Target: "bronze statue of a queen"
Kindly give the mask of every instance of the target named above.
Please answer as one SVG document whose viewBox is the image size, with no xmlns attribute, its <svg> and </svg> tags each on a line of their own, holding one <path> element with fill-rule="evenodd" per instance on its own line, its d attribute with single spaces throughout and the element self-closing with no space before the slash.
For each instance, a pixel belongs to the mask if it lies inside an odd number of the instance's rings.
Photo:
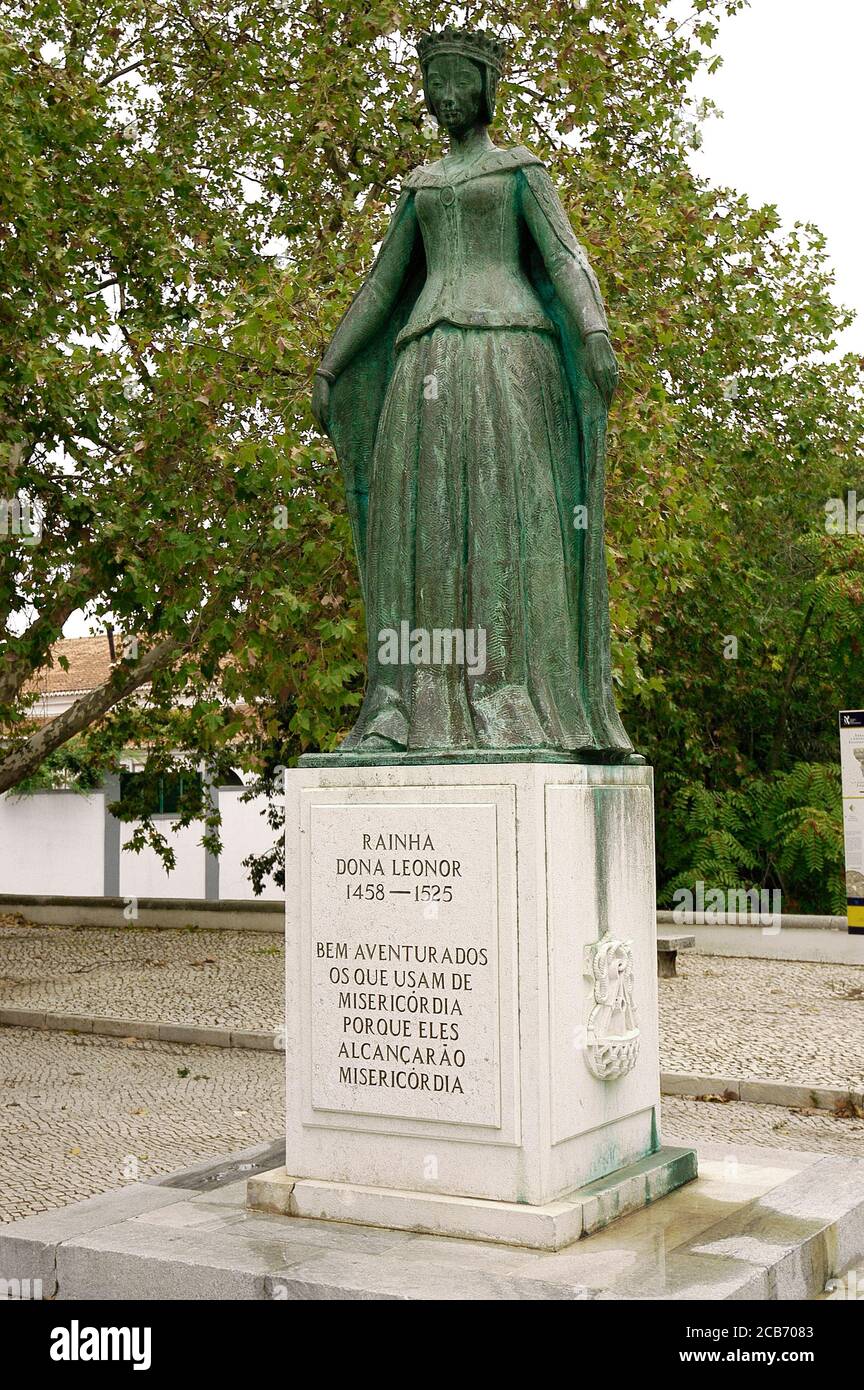
<svg viewBox="0 0 864 1390">
<path fill-rule="evenodd" d="M 368 635 L 368 684 L 359 718 L 339 752 L 367 755 L 488 752 L 614 761 L 636 760 L 615 707 L 611 688 L 608 599 L 603 535 L 605 428 L 617 372 L 599 286 L 542 162 L 525 147 L 501 148 L 488 137 L 506 45 L 484 32 L 448 28 L 424 35 L 418 48 L 427 106 L 450 140 L 447 155 L 409 175 L 376 261 L 342 320 L 317 372 L 312 406 L 317 422 L 331 437 L 343 470 L 366 607 Z"/>
</svg>

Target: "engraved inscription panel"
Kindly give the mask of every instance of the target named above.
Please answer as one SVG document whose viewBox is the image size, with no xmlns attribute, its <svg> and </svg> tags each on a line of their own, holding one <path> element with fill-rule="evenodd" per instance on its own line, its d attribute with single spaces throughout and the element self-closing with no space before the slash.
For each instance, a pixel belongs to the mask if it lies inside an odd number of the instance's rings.
<svg viewBox="0 0 864 1390">
<path fill-rule="evenodd" d="M 310 808 L 308 859 L 309 911 L 306 940 L 310 992 L 311 1098 L 315 1109 L 489 1126 L 501 1125 L 498 951 L 498 895 L 496 805 L 448 802 L 414 804 L 407 802 L 314 803 Z"/>
</svg>

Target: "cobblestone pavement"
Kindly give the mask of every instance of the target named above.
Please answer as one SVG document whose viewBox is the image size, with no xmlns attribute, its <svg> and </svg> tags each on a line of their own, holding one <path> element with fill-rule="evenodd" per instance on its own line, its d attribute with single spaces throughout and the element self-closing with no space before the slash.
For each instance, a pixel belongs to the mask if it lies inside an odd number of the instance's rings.
<svg viewBox="0 0 864 1390">
<path fill-rule="evenodd" d="M 0 1027 L 0 1220 L 9 1220 L 267 1140 L 282 1131 L 282 1055 L 277 1054 Z M 257 1029 L 278 1027 L 281 1021 L 283 953 L 280 936 L 266 933 L 55 928 L 12 924 L 0 927 L 0 1006 Z M 661 981 L 661 1066 L 670 1070 L 860 1088 L 864 1077 L 864 967 L 695 956 L 683 954 L 676 980 Z M 717 1104 L 667 1097 L 662 1104 L 666 1142 L 709 1140 L 864 1156 L 864 1121 L 741 1103 Z"/>
<path fill-rule="evenodd" d="M 678 955 L 679 978 L 660 981 L 660 1053 L 662 1070 L 718 1076 L 744 1077 L 860 1089 L 864 1081 L 864 966 L 702 956 L 684 952 Z"/>
<path fill-rule="evenodd" d="M 283 1128 L 283 1054 L 108 1038 L 15 1028 L 0 1028 L 0 1221 L 8 1221 L 225 1154 L 278 1136 Z"/>
<path fill-rule="evenodd" d="M 744 1144 L 864 1158 L 864 1120 L 840 1119 L 825 1111 L 792 1111 L 781 1107 L 737 1102 L 713 1103 L 674 1097 L 662 1097 L 662 1137 L 664 1143 L 683 1144 L 709 1141 L 733 1145 Z"/>
<path fill-rule="evenodd" d="M 114 929 L 13 925 L 0 927 L 0 1007 L 226 1027 L 241 1029 L 277 1029 L 283 1022 L 284 943 L 280 933 L 213 931 L 199 928 L 159 930 L 130 927 Z"/>
<path fill-rule="evenodd" d="M 279 1136 L 283 1126 L 282 1056 L 278 1054 L 82 1036 L 25 1029 L 0 1029 L 0 1221 L 12 1220 L 195 1163 Z M 664 1143 L 694 1143 L 701 1140 L 864 1156 L 864 1120 L 839 1120 L 825 1112 L 797 1113 L 769 1105 L 718 1104 L 668 1097 L 663 1102 Z"/>
<path fill-rule="evenodd" d="M 283 1058 L 281 1054 L 106 1038 L 17 1028 L 0 1028 L 0 1222 L 8 1221 L 208 1159 L 276 1137 L 283 1129 Z M 682 1143 L 706 1140 L 864 1156 L 864 1121 L 840 1120 L 826 1113 L 802 1114 L 770 1106 L 663 1099 L 663 1140 Z"/>
<path fill-rule="evenodd" d="M 101 929 L 0 925 L 0 1007 L 37 1008 L 49 1011 L 251 1029 L 277 1029 L 282 1023 L 284 949 L 279 934 L 200 930 Z M 661 1066 L 665 1070 L 855 1088 L 864 1086 L 864 966 L 714 957 L 679 953 L 679 978 L 660 981 Z"/>
</svg>

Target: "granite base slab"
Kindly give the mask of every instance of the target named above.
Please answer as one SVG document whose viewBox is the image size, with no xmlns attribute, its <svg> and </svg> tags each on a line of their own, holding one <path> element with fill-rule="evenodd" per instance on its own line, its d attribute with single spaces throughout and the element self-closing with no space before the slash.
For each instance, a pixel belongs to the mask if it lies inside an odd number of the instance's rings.
<svg viewBox="0 0 864 1390">
<path fill-rule="evenodd" d="M 652 1156 L 635 1162 L 556 1201 L 541 1205 L 511 1203 L 433 1193 L 412 1192 L 291 1177 L 283 1167 L 248 1179 L 247 1206 L 252 1210 L 281 1215 L 485 1241 L 555 1252 L 664 1196 L 697 1176 L 696 1153 L 691 1149 L 664 1147 Z"/>
<path fill-rule="evenodd" d="M 806 1300 L 818 1297 L 840 1274 L 864 1262 L 864 1161 L 723 1143 L 699 1145 L 699 1177 L 666 1196 L 557 1252 L 299 1217 L 290 1220 L 245 1208 L 247 1182 L 228 1156 L 212 1164 L 215 1186 L 200 1190 L 200 1167 L 171 1178 L 176 1187 L 138 1185 L 0 1227 L 1 1298 L 45 1297 L 59 1300 L 481 1301 L 685 1300 Z"/>
</svg>

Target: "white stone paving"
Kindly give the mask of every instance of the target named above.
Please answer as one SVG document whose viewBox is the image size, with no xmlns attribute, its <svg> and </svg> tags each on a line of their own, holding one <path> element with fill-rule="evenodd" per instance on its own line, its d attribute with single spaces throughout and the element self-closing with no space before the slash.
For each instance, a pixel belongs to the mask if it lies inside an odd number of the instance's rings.
<svg viewBox="0 0 864 1390">
<path fill-rule="evenodd" d="M 679 952 L 677 979 L 660 981 L 660 1053 L 662 1070 L 725 1077 L 739 1077 L 861 1089 L 864 1078 L 864 967 L 795 961 L 712 957 Z"/>
<path fill-rule="evenodd" d="M 111 929 L 0 925 L 0 1007 L 264 1030 L 282 1025 L 284 950 L 280 934 L 199 930 Z M 661 1066 L 664 1070 L 720 1076 L 741 1076 L 814 1085 L 861 1087 L 864 1082 L 864 967 L 795 961 L 713 957 L 680 952 L 677 979 L 660 981 Z"/>
<path fill-rule="evenodd" d="M 8 1221 L 226 1154 L 278 1136 L 283 1128 L 283 1057 L 277 1053 L 105 1038 L 17 1028 L 0 1028 L 0 1221 Z"/>
<path fill-rule="evenodd" d="M 283 1057 L 277 1053 L 139 1041 L 0 1027 L 0 1220 L 9 1220 L 220 1155 L 276 1137 L 283 1129 Z M 283 953 L 279 936 L 260 933 L 52 928 L 14 925 L 0 926 L 0 1006 L 258 1029 L 281 1026 Z M 677 980 L 661 981 L 661 1065 L 668 1070 L 861 1088 L 864 1075 L 864 967 L 705 957 L 681 954 Z M 667 1097 L 663 1103 L 663 1138 L 668 1144 L 707 1140 L 864 1157 L 864 1121 L 741 1103 L 717 1104 Z"/>
<path fill-rule="evenodd" d="M 754 1145 L 780 1149 L 835 1154 L 864 1159 L 864 1119 L 841 1119 L 826 1111 L 795 1111 L 772 1105 L 757 1105 L 740 1102 L 714 1103 L 675 1097 L 662 1097 L 662 1139 L 665 1144 L 681 1144 L 705 1142 Z"/>
<path fill-rule="evenodd" d="M 115 929 L 13 925 L 0 927 L 0 1007 L 247 1029 L 279 1029 L 283 1021 L 284 942 L 280 933 L 220 931 L 194 928 L 158 930 L 131 926 Z"/>
</svg>

